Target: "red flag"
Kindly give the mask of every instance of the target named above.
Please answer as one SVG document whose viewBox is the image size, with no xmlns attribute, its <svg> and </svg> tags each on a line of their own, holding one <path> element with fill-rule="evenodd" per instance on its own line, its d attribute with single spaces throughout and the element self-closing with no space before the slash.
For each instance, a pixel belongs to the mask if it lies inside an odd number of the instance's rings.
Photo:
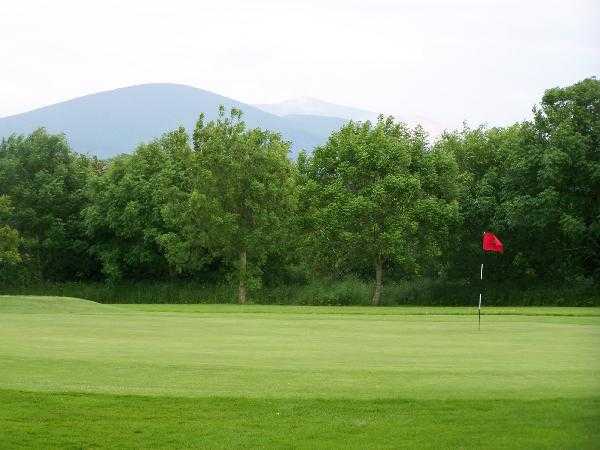
<svg viewBox="0 0 600 450">
<path fill-rule="evenodd" d="M 483 237 L 483 250 L 488 252 L 503 253 L 504 250 L 503 245 L 499 238 L 491 232 L 484 232 Z"/>
</svg>

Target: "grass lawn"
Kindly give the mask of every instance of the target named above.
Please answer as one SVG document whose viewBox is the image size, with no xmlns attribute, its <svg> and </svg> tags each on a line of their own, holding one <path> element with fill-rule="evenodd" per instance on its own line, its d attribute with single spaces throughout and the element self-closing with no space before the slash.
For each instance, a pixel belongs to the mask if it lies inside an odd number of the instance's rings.
<svg viewBox="0 0 600 450">
<path fill-rule="evenodd" d="M 600 308 L 487 308 L 479 332 L 473 308 L 393 308 L 202 305 L 102 305 L 78 299 L 0 296 L 0 447 L 49 448 L 143 448 L 148 447 L 261 448 L 600 448 Z"/>
</svg>

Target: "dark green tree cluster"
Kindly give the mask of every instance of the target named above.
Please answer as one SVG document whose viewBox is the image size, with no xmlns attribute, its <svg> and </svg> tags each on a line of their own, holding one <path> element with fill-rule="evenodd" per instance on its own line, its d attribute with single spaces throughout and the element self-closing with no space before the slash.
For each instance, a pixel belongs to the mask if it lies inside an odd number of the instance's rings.
<svg viewBox="0 0 600 450">
<path fill-rule="evenodd" d="M 449 238 L 449 231 L 459 218 L 457 165 L 454 156 L 444 148 L 429 148 L 423 131 L 419 128 L 412 130 L 390 118 L 380 117 L 376 124 L 351 122 L 334 134 L 324 146 L 317 148 L 311 157 L 302 156 L 299 162 L 301 177 L 300 196 L 302 200 L 301 213 L 308 251 L 314 260 L 313 264 L 324 272 L 348 273 L 358 266 L 370 265 L 376 273 L 372 304 L 379 305 L 384 268 L 394 266 L 411 275 L 422 273 L 424 267 L 434 264 L 442 254 L 443 243 Z"/>
<path fill-rule="evenodd" d="M 6 223 L 13 213 L 13 209 L 7 196 L 0 196 L 0 269 L 4 266 L 12 265 L 20 262 L 21 258 L 19 252 L 19 243 L 20 241 L 18 232 L 7 224 Z"/>
<path fill-rule="evenodd" d="M 484 129 L 468 129 L 444 135 L 434 147 L 445 148 L 455 154 L 460 173 L 462 189 L 459 201 L 461 206 L 462 224 L 453 234 L 455 238 L 448 265 L 454 276 L 462 276 L 476 265 L 474 260 L 481 257 L 478 239 L 483 229 L 492 229 L 502 236 L 510 252 L 493 262 L 498 269 L 493 275 L 500 277 L 525 277 L 532 280 L 562 279 L 567 280 L 579 277 L 600 278 L 600 82 L 595 79 L 588 79 L 567 88 L 556 88 L 546 91 L 539 108 L 534 108 L 534 120 L 504 128 Z"/>
<path fill-rule="evenodd" d="M 91 276 L 94 271 L 94 260 L 89 251 L 89 241 L 86 236 L 81 216 L 82 211 L 88 203 L 86 191 L 89 182 L 95 174 L 99 165 L 98 161 L 73 153 L 63 135 L 49 135 L 43 130 L 38 130 L 28 136 L 12 136 L 0 143 L 0 191 L 4 204 L 4 226 L 19 231 L 19 253 L 27 263 L 31 272 L 41 276 L 53 279 L 81 278 Z M 9 232 L 0 245 L 4 247 L 6 241 L 15 243 L 15 235 Z"/>
<path fill-rule="evenodd" d="M 424 277 L 458 280 L 470 278 L 481 259 L 481 233 L 491 229 L 503 238 L 508 252 L 494 260 L 494 277 L 536 281 L 585 279 L 600 281 L 600 82 L 593 77 L 569 87 L 548 89 L 529 121 L 502 128 L 469 128 L 445 133 L 431 145 L 421 127 L 411 128 L 383 116 L 375 123 L 348 122 L 322 146 L 294 161 L 289 158 L 289 143 L 272 131 L 245 128 L 241 111 L 220 109 L 217 120 L 206 122 L 201 114 L 191 137 L 183 127 L 138 147 L 133 153 L 102 161 L 72 152 L 63 136 L 52 135 L 40 129 L 28 136 L 11 136 L 0 143 L 0 282 L 7 282 L 16 266 L 32 280 L 172 280 L 236 281 L 239 303 L 263 284 L 353 276 L 374 280 L 372 303 L 379 304 L 385 279 Z"/>
</svg>

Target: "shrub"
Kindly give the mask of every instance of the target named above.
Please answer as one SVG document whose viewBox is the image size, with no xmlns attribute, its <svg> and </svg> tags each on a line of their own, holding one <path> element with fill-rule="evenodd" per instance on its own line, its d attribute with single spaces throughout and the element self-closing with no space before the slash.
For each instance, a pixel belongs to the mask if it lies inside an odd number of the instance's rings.
<svg viewBox="0 0 600 450">
<path fill-rule="evenodd" d="M 381 305 L 386 306 L 417 305 L 426 306 L 468 306 L 477 304 L 479 292 L 483 292 L 484 306 L 600 306 L 600 286 L 588 279 L 576 279 L 567 284 L 542 284 L 480 282 L 467 280 L 453 281 L 419 278 L 412 280 L 389 282 L 384 287 Z M 56 283 L 32 282 L 25 284 L 4 285 L 2 293 L 77 297 L 105 303 L 234 303 L 236 299 L 236 287 L 233 283 L 219 284 L 198 281 L 152 282 L 145 281 L 112 284 L 84 282 Z M 371 283 L 353 277 L 341 280 L 316 279 L 306 283 L 286 284 L 264 287 L 250 292 L 250 303 L 263 304 L 318 305 L 344 306 L 349 305 L 369 305 L 373 287 Z"/>
</svg>

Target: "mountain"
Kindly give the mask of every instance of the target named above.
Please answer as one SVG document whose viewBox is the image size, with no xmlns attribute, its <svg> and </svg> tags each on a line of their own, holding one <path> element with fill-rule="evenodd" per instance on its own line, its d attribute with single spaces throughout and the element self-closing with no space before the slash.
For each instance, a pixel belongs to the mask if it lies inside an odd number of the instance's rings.
<svg viewBox="0 0 600 450">
<path fill-rule="evenodd" d="M 284 117 L 292 117 L 296 120 L 303 116 L 319 117 L 320 116 L 327 117 L 326 121 L 331 122 L 332 118 L 347 120 L 363 121 L 367 120 L 376 121 L 379 113 L 371 111 L 327 102 L 317 99 L 309 97 L 302 97 L 294 99 L 286 100 L 278 103 L 266 104 L 256 104 L 255 106 L 267 112 Z M 416 115 L 408 116 L 387 111 L 383 111 L 383 115 L 392 115 L 397 120 L 404 122 L 413 127 L 419 124 L 433 136 L 437 136 L 443 131 L 443 127 L 437 122 L 427 117 Z"/>
<path fill-rule="evenodd" d="M 103 158 L 130 152 L 140 143 L 148 141 L 181 125 L 191 131 L 200 113 L 204 112 L 208 120 L 215 119 L 219 105 L 240 108 L 243 112 L 243 119 L 249 127 L 259 127 L 280 132 L 284 138 L 292 142 L 292 153 L 296 154 L 301 149 L 312 150 L 312 148 L 325 142 L 330 132 L 339 127 L 343 120 L 316 116 L 301 117 L 293 116 L 281 117 L 248 104 L 207 91 L 184 85 L 172 84 L 144 84 L 88 95 L 16 115 L 0 118 L 0 139 L 13 133 L 24 134 L 43 126 L 51 133 L 65 133 L 73 149 L 79 152 L 93 154 Z"/>
<path fill-rule="evenodd" d="M 337 117 L 333 117 L 304 114 L 289 114 L 282 117 L 291 121 L 299 127 L 306 130 L 309 130 L 317 136 L 325 136 L 325 141 L 332 131 L 338 131 L 348 120 Z"/>
<path fill-rule="evenodd" d="M 278 103 L 268 104 L 257 104 L 255 106 L 267 112 L 281 116 L 300 115 L 323 116 L 333 117 L 342 119 L 360 121 L 377 119 L 378 114 L 374 112 L 346 106 L 334 104 L 310 97 L 301 97 L 294 99 L 286 100 Z"/>
</svg>

